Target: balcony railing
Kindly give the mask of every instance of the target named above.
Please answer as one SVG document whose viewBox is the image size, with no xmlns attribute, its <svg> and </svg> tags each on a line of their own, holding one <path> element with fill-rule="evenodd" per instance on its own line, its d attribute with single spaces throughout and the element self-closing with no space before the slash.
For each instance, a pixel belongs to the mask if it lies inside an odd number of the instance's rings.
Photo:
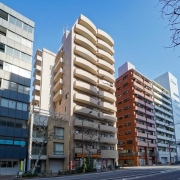
<svg viewBox="0 0 180 180">
<path fill-rule="evenodd" d="M 53 154 L 56 155 L 64 155 L 64 151 L 54 151 Z"/>
<path fill-rule="evenodd" d="M 40 147 L 39 149 L 32 149 L 32 155 L 39 155 L 40 151 Z M 46 155 L 46 149 L 43 149 L 41 153 L 42 155 Z"/>
</svg>

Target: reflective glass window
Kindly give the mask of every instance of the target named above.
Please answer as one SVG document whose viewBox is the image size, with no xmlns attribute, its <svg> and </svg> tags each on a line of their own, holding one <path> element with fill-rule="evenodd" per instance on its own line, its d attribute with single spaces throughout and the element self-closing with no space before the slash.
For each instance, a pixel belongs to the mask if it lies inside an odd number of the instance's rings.
<svg viewBox="0 0 180 180">
<path fill-rule="evenodd" d="M 23 111 L 27 111 L 27 104 L 23 103 Z"/>
<path fill-rule="evenodd" d="M 22 28 L 22 21 L 21 21 L 17 19 L 16 20 L 16 25 L 21 28 Z"/>
<path fill-rule="evenodd" d="M 3 98 L 1 98 L 1 106 L 6 107 L 8 107 L 8 100 Z"/>
<path fill-rule="evenodd" d="M 15 25 L 16 23 L 16 19 L 14 17 L 10 16 L 9 21 L 11 23 Z"/>
<path fill-rule="evenodd" d="M 12 56 L 13 54 L 13 48 L 6 46 L 6 52 L 7 54 Z"/>
<path fill-rule="evenodd" d="M 14 54 L 13 52 L 14 57 L 18 58 L 18 60 L 20 56 L 20 52 L 18 50 L 14 49 Z"/>
<path fill-rule="evenodd" d="M 23 30 L 28 31 L 28 25 L 24 23 L 23 24 Z"/>
<path fill-rule="evenodd" d="M 15 109 L 16 107 L 16 102 L 11 100 L 10 99 L 8 105 L 9 103 L 9 108 Z"/>
<path fill-rule="evenodd" d="M 17 102 L 17 108 L 18 110 L 22 110 L 23 106 L 23 103 L 19 102 Z"/>
</svg>

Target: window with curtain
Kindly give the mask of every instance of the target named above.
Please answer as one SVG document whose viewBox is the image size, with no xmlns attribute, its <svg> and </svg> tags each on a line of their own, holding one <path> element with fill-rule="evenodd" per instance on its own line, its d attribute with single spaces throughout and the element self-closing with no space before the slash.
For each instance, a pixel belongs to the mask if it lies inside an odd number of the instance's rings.
<svg viewBox="0 0 180 180">
<path fill-rule="evenodd" d="M 62 143 L 54 143 L 54 154 L 57 155 L 63 155 L 64 153 L 64 144 Z"/>
<path fill-rule="evenodd" d="M 64 128 L 56 127 L 54 127 L 54 138 L 57 139 L 64 139 Z"/>
</svg>

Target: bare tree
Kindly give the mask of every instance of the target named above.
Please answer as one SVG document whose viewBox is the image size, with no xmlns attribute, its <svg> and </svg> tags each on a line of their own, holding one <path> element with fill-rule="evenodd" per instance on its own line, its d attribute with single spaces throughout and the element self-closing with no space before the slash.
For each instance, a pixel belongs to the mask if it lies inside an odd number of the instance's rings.
<svg viewBox="0 0 180 180">
<path fill-rule="evenodd" d="M 53 139 L 55 135 L 54 126 L 61 126 L 63 122 L 65 122 L 62 117 L 53 116 L 55 117 L 44 115 L 36 114 L 32 114 L 33 117 L 34 115 L 34 124 L 36 129 L 36 133 L 38 134 L 41 139 L 41 141 L 39 142 L 36 141 L 36 143 L 40 145 L 39 153 L 34 166 L 31 172 L 33 175 L 36 170 L 37 166 L 41 156 L 44 148 L 47 143 Z"/>
<path fill-rule="evenodd" d="M 171 42 L 169 48 L 174 48 L 180 45 L 180 18 L 179 20 L 180 14 L 180 0 L 159 0 L 160 4 L 162 5 L 162 9 L 161 14 L 162 12 L 162 18 L 167 17 L 169 22 L 170 30 L 172 33 L 171 38 L 170 36 Z"/>
</svg>

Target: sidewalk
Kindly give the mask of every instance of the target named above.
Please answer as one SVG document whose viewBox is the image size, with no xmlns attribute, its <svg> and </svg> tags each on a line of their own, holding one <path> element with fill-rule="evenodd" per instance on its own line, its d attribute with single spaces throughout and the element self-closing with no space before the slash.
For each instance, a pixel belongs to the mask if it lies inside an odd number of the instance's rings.
<svg viewBox="0 0 180 180">
<path fill-rule="evenodd" d="M 0 180 L 11 180 L 15 179 L 16 175 L 0 175 Z"/>
</svg>

